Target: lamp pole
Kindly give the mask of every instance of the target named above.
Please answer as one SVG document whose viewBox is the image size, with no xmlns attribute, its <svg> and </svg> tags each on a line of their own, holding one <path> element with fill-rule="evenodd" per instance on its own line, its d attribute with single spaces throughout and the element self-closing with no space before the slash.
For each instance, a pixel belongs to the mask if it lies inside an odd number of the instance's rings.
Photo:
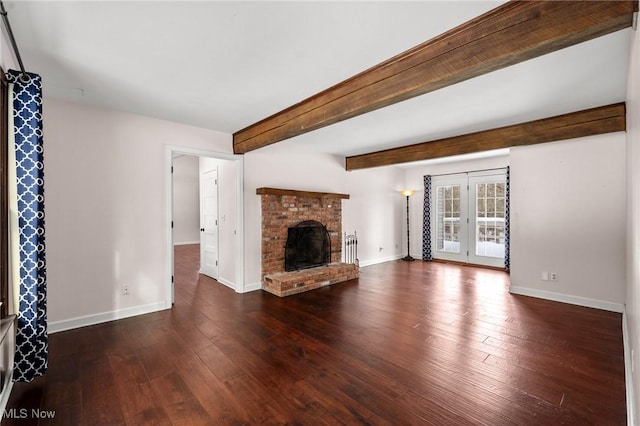
<svg viewBox="0 0 640 426">
<path fill-rule="evenodd" d="M 407 255 L 401 260 L 408 261 L 412 261 L 416 260 L 410 255 L 410 230 L 409 207 L 409 197 L 413 194 L 413 190 L 404 190 L 406 191 L 402 191 L 402 194 L 406 196 L 406 202 L 407 224 Z"/>
</svg>

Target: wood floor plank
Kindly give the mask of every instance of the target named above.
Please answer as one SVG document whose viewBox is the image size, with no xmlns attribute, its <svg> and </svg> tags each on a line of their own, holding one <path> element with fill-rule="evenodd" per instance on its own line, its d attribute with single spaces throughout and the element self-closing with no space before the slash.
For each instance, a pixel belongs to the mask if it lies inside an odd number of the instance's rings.
<svg viewBox="0 0 640 426">
<path fill-rule="evenodd" d="M 194 398 L 186 401 L 182 401 L 171 404 L 166 407 L 170 420 L 172 425 L 181 426 L 209 426 L 214 424 L 212 420 L 198 401 Z"/>
<path fill-rule="evenodd" d="M 171 423 L 164 409 L 160 399 L 156 395 L 149 381 L 138 379 L 131 380 L 118 383 L 118 387 L 120 396 L 120 402 L 126 423 L 131 425 L 138 424 L 170 425 Z"/>
<path fill-rule="evenodd" d="M 151 380 L 176 370 L 176 367 L 173 359 L 162 352 L 163 345 L 154 345 L 141 349 L 139 349 L 137 353 L 149 380 Z"/>
<path fill-rule="evenodd" d="M 178 372 L 173 371 L 151 380 L 151 386 L 155 392 L 156 397 L 160 403 L 164 406 L 189 400 L 194 397 L 190 390 Z"/>
<path fill-rule="evenodd" d="M 239 367 L 221 351 L 215 345 L 210 342 L 209 346 L 201 348 L 196 351 L 197 354 L 219 380 L 224 381 L 237 375 L 243 374 L 243 370 Z"/>
<path fill-rule="evenodd" d="M 290 417 L 290 412 L 279 410 L 273 398 L 273 394 L 277 393 L 280 389 L 265 386 L 249 375 L 242 375 L 230 378 L 225 383 L 229 389 L 244 405 L 251 418 L 251 424 L 283 424 L 287 423 Z"/>
<path fill-rule="evenodd" d="M 135 354 L 125 356 L 117 355 L 110 355 L 108 358 L 112 372 L 118 376 L 118 381 L 122 382 L 126 382 L 134 380 L 138 381 L 145 380 L 147 377 L 144 367 L 138 356 Z"/>
<path fill-rule="evenodd" d="M 175 248 L 176 302 L 173 309 L 50 335 L 49 372 L 31 384 L 17 383 L 6 409 L 38 408 L 56 411 L 56 419 L 45 422 L 34 419 L 4 419 L 2 425 L 46 424 L 79 425 L 110 424 L 137 426 L 142 424 L 193 425 L 298 424 L 328 425 L 376 424 L 490 425 L 573 424 L 625 425 L 626 419 L 623 342 L 621 314 L 509 294 L 509 275 L 500 271 L 430 262 L 389 262 L 362 268 L 359 279 L 284 298 L 261 292 L 239 294 L 212 279 L 198 274 L 198 245 Z"/>
<path fill-rule="evenodd" d="M 98 387 L 93 386 L 89 392 L 83 388 L 81 408 L 82 406 L 82 416 L 83 424 L 92 425 L 126 425 L 117 387 L 114 383 Z"/>
<path fill-rule="evenodd" d="M 198 400 L 215 424 L 249 424 L 250 418 L 244 406 L 243 402 L 237 399 L 225 385 L 225 384 L 216 377 L 211 370 L 202 360 L 198 358 L 184 363 L 178 366 L 180 374 L 190 390 Z"/>
</svg>

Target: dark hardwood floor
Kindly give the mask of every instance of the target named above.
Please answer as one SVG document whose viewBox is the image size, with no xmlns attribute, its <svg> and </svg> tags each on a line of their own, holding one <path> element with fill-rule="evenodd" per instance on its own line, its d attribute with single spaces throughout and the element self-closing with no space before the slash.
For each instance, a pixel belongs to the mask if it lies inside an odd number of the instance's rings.
<svg viewBox="0 0 640 426">
<path fill-rule="evenodd" d="M 398 261 L 362 268 L 360 279 L 281 299 L 263 292 L 237 294 L 215 281 L 197 274 L 198 246 L 181 246 L 176 249 L 176 304 L 171 310 L 50 335 L 50 365 L 46 376 L 28 384 L 16 384 L 7 409 L 14 409 L 14 418 L 26 412 L 26 419 L 5 419 L 1 424 L 118 425 L 201 425 L 278 424 L 327 425 L 343 424 L 438 425 L 545 425 L 574 424 L 621 425 L 626 423 L 623 348 L 620 314 L 508 294 L 508 276 L 504 272 L 437 263 Z M 55 418 L 37 421 L 31 408 L 55 411 Z"/>
</svg>

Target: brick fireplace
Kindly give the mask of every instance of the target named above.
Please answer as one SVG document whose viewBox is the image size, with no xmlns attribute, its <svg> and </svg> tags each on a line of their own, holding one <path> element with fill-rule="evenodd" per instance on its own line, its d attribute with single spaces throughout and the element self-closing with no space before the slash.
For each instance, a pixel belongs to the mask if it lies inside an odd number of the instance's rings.
<svg viewBox="0 0 640 426">
<path fill-rule="evenodd" d="M 262 241 L 261 245 L 262 265 L 262 286 L 264 290 L 281 297 L 299 293 L 328 285 L 353 279 L 358 277 L 358 266 L 351 264 L 341 263 L 342 253 L 342 200 L 350 198 L 348 194 L 326 193 L 269 188 L 258 188 L 256 192 L 261 196 L 262 220 Z M 331 250 L 330 261 L 327 265 L 302 270 L 285 272 L 285 247 L 289 228 L 306 221 L 316 221 L 325 226 L 329 234 Z"/>
</svg>

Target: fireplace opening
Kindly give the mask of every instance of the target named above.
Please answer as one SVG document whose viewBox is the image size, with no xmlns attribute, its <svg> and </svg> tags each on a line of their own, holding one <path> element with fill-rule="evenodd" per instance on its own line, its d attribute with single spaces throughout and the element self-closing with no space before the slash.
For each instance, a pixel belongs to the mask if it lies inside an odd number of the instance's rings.
<svg viewBox="0 0 640 426">
<path fill-rule="evenodd" d="M 324 225 L 316 221 L 311 220 L 301 222 L 294 227 L 289 227 L 285 251 L 285 271 L 292 271 L 311 268 L 325 265 L 330 263 L 331 253 L 331 244 L 329 232 Z"/>
</svg>

